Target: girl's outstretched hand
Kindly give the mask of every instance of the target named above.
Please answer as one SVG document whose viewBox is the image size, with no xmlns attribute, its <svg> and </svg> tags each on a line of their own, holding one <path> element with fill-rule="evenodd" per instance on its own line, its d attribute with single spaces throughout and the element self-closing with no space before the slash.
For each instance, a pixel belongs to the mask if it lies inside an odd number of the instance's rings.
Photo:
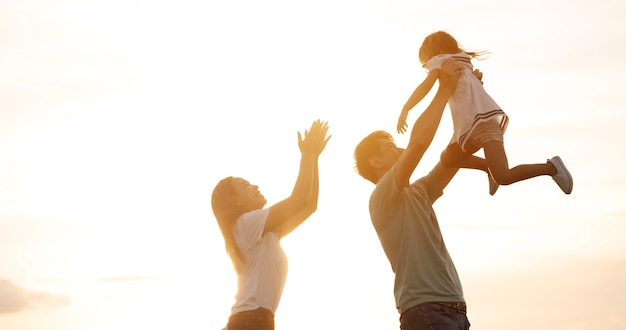
<svg viewBox="0 0 626 330">
<path fill-rule="evenodd" d="M 311 155 L 315 157 L 319 156 L 324 149 L 327 143 L 331 137 L 331 135 L 327 136 L 328 128 L 328 122 L 323 122 L 318 119 L 313 122 L 309 130 L 305 130 L 304 133 L 298 132 L 298 144 L 300 151 L 303 155 L 307 154 Z"/>
<path fill-rule="evenodd" d="M 398 119 L 397 128 L 397 132 L 401 134 L 405 133 L 407 130 L 408 126 L 406 120 L 407 120 L 408 112 L 403 109 Z"/>
</svg>

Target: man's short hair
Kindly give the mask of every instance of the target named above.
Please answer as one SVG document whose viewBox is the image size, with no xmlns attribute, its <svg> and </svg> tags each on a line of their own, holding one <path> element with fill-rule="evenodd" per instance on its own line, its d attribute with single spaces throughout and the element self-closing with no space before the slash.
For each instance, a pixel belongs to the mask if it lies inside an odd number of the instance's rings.
<svg viewBox="0 0 626 330">
<path fill-rule="evenodd" d="M 354 155 L 355 165 L 357 171 L 359 175 L 373 183 L 376 184 L 378 179 L 374 168 L 370 164 L 369 159 L 380 154 L 380 141 L 381 139 L 393 142 L 393 137 L 387 132 L 382 130 L 378 130 L 371 133 L 360 142 L 355 149 Z"/>
</svg>

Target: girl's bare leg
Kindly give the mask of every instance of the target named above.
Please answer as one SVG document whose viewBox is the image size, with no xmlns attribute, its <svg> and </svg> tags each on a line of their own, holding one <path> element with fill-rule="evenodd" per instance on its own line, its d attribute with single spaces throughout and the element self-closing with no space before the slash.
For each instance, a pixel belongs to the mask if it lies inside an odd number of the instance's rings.
<svg viewBox="0 0 626 330">
<path fill-rule="evenodd" d="M 464 151 L 460 148 L 460 144 L 450 144 L 443 152 L 440 159 L 442 164 L 447 167 L 454 167 L 480 170 L 488 172 L 488 165 L 485 159 L 474 155 L 480 148 L 475 146 L 470 143 L 466 143 L 465 147 L 466 151 Z"/>
<path fill-rule="evenodd" d="M 502 142 L 498 141 L 492 141 L 484 144 L 483 148 L 488 167 L 495 181 L 501 185 L 508 185 L 516 182 L 543 175 L 548 175 L 553 176 L 557 172 L 554 166 L 548 162 L 541 164 L 524 164 L 509 168 L 507 156 Z"/>
<path fill-rule="evenodd" d="M 465 146 L 466 151 L 463 151 L 458 144 L 451 144 L 444 151 L 441 156 L 441 161 L 444 166 L 472 169 L 481 170 L 489 175 L 489 169 L 486 159 L 472 155 L 481 148 L 468 142 Z M 490 176 L 489 179 L 489 191 L 490 195 L 494 195 L 498 188 L 499 184 Z"/>
</svg>

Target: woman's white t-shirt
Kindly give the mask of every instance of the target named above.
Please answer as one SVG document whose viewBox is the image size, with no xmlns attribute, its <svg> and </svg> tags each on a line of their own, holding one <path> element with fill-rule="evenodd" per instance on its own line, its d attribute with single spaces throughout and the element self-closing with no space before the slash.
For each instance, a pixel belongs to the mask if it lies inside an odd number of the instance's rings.
<svg viewBox="0 0 626 330">
<path fill-rule="evenodd" d="M 268 232 L 263 236 L 263 232 L 270 210 L 266 208 L 252 211 L 244 214 L 237 219 L 233 231 L 234 239 L 244 258 L 241 267 L 241 271 L 238 275 L 238 291 L 235 297 L 235 303 L 232 307 L 231 314 L 256 309 L 260 307 L 265 308 L 275 313 L 281 297 L 286 280 L 288 265 L 286 256 L 280 244 L 280 239 L 277 232 Z"/>
</svg>

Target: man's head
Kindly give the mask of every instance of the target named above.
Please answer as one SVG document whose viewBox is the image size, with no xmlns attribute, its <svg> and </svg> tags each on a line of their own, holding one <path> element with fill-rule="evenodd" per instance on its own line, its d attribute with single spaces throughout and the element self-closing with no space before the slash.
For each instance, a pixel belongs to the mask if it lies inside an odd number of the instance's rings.
<svg viewBox="0 0 626 330">
<path fill-rule="evenodd" d="M 364 178 L 375 184 L 396 162 L 404 149 L 397 147 L 392 136 L 386 131 L 379 130 L 373 132 L 363 139 L 357 146 L 354 153 L 355 164 L 358 174 Z"/>
</svg>

